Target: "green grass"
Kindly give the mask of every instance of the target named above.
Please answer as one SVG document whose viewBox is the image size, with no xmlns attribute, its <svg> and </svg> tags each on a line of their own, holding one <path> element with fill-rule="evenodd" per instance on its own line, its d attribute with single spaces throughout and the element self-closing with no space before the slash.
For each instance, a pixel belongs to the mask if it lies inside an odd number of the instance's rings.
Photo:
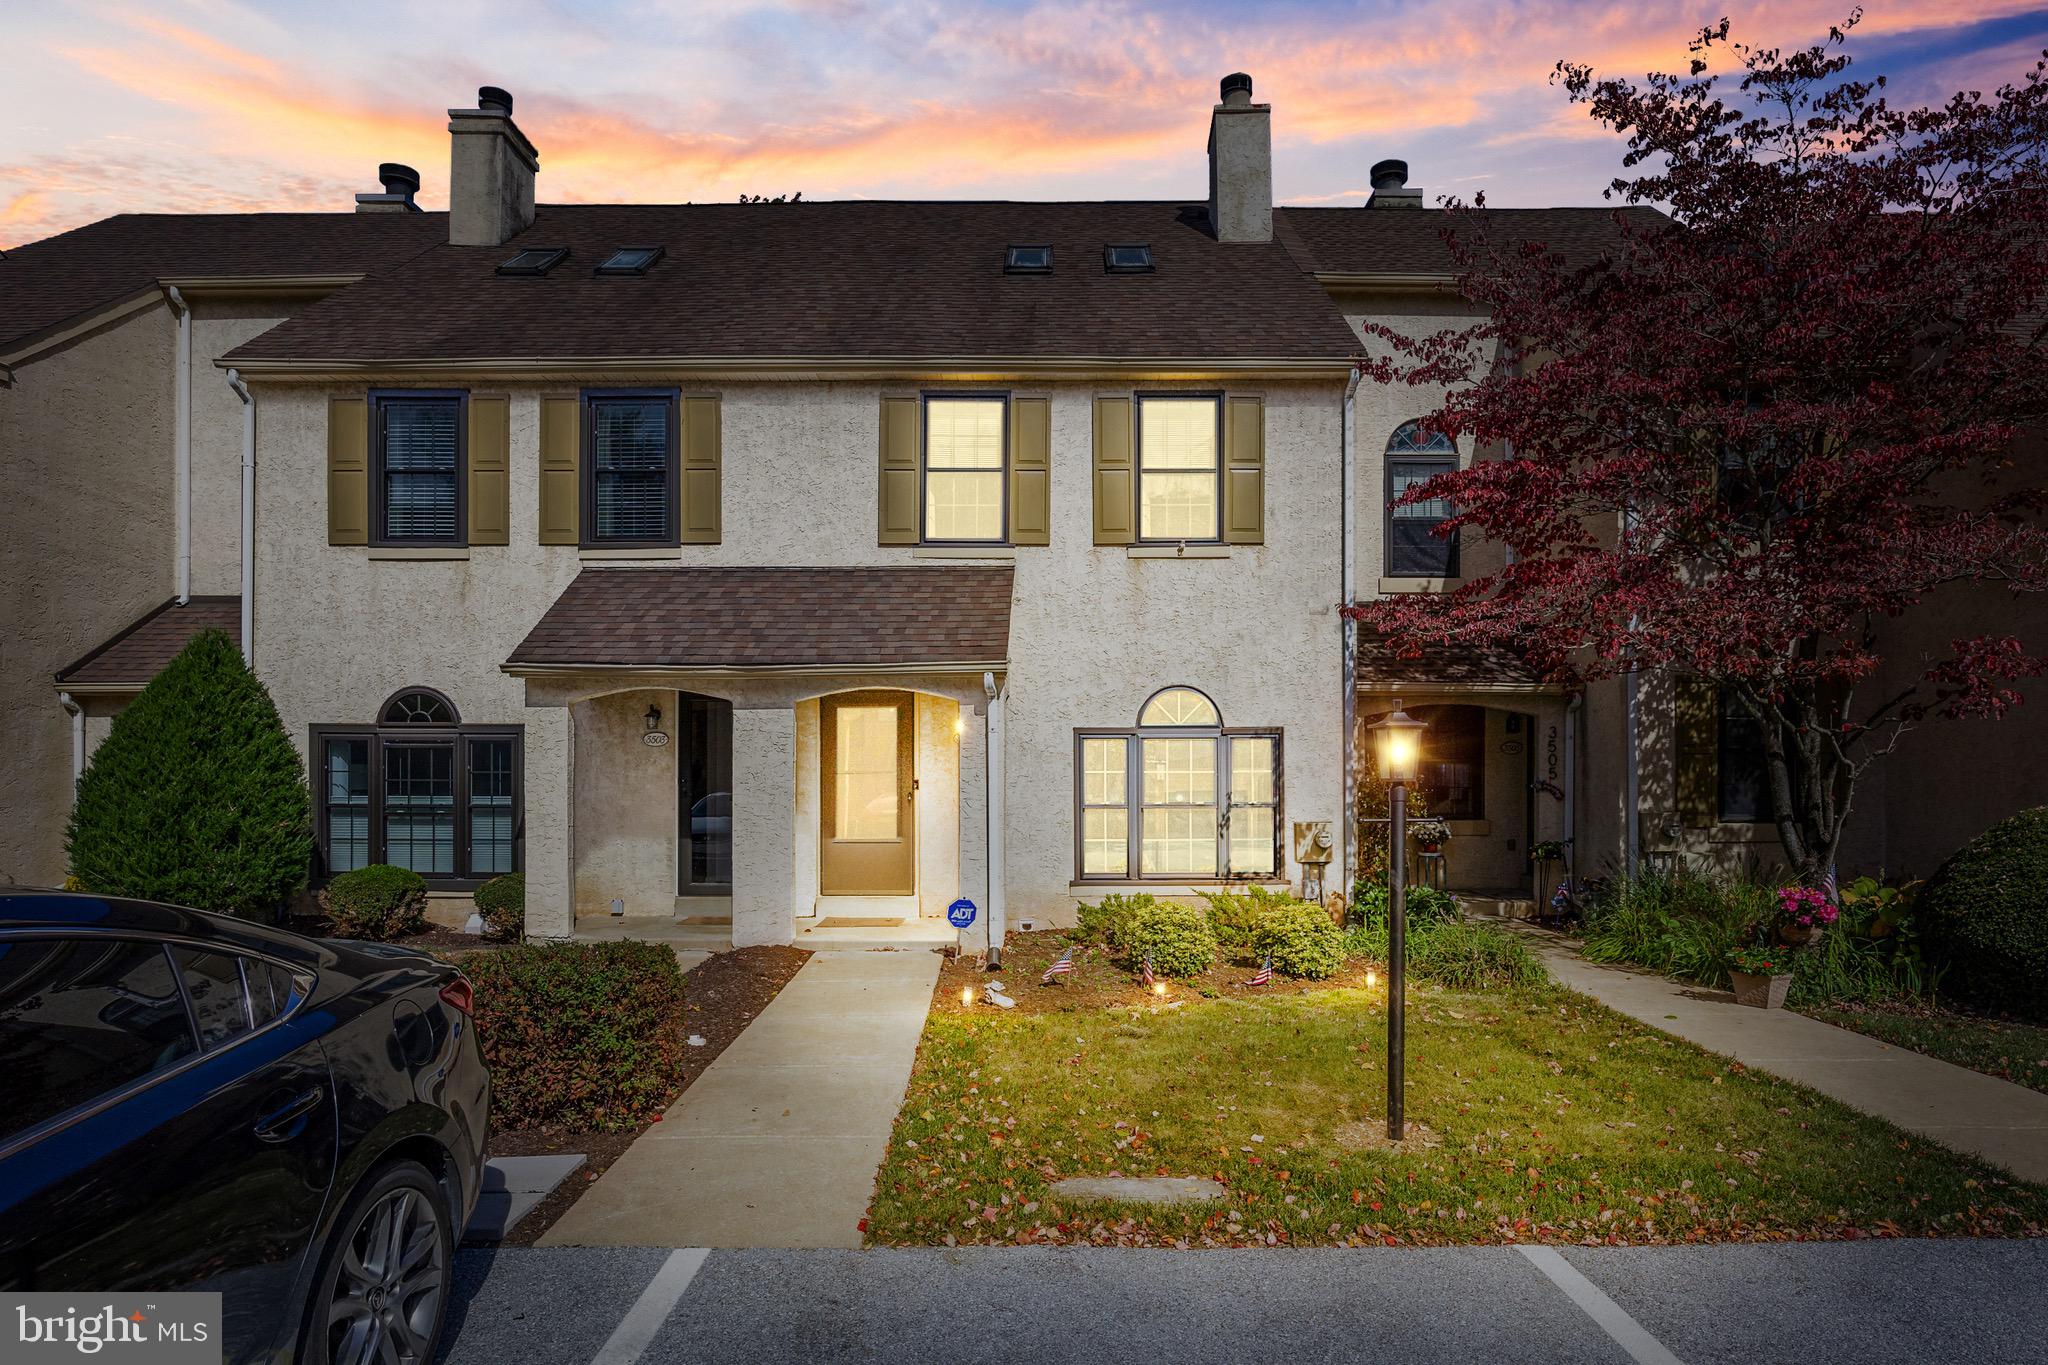
<svg viewBox="0 0 2048 1365">
<path fill-rule="evenodd" d="M 1547 986 L 1469 993 L 1419 988 L 1409 1006 L 1408 1114 L 1436 1145 L 1420 1150 L 1384 1151 L 1384 1016 L 1381 992 L 1338 989 L 1140 1009 L 1126 1007 L 1014 1016 L 946 1011 L 931 1016 L 870 1212 L 869 1241 L 881 1245 L 1027 1242 L 1164 1245 L 1765 1240 L 1799 1237 L 2038 1233 L 2048 1216 L 2048 1194 L 1801 1088 L 1708 1054 Z M 1193 1207 L 1057 1203 L 1046 1190 L 1054 1178 L 1085 1174 L 1212 1176 L 1228 1186 L 1228 1201 Z"/>
<path fill-rule="evenodd" d="M 1801 1010 L 1817 1019 L 1961 1066 L 2048 1093 L 2048 1027 L 1941 1010 L 1906 1006 L 1817 1006 Z"/>
</svg>

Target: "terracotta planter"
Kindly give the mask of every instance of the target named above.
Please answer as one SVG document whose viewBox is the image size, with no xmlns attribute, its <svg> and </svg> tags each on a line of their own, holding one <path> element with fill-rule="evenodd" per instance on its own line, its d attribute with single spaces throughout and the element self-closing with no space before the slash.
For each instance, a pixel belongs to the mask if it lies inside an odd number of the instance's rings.
<svg viewBox="0 0 2048 1365">
<path fill-rule="evenodd" d="M 1430 854 L 1440 853 L 1442 848 L 1441 843 L 1427 842 L 1418 844 L 1419 852 Z"/>
<path fill-rule="evenodd" d="M 1737 1003 L 1764 1009 L 1776 1009 L 1782 1007 L 1791 983 L 1790 973 L 1771 976 L 1758 975 L 1731 970 L 1731 979 Z"/>
<path fill-rule="evenodd" d="M 1781 942 L 1793 946 L 1802 946 L 1816 941 L 1822 933 L 1822 925 L 1800 926 L 1787 923 L 1778 926 L 1777 935 Z"/>
</svg>

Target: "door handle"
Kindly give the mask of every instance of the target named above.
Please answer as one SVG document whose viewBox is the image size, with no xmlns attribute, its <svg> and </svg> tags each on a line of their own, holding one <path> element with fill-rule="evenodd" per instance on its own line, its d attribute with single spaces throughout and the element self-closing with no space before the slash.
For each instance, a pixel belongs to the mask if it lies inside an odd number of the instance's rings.
<svg viewBox="0 0 2048 1365">
<path fill-rule="evenodd" d="M 278 1108 L 259 1119 L 254 1127 L 254 1133 L 259 1139 L 269 1142 L 282 1142 L 296 1135 L 297 1122 L 319 1105 L 325 1095 L 322 1087 L 315 1086 L 293 1096 Z"/>
</svg>

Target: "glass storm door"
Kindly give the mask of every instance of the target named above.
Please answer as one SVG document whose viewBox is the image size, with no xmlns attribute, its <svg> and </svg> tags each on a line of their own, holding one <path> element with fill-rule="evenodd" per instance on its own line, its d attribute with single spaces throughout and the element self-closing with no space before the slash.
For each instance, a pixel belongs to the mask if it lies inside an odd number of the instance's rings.
<svg viewBox="0 0 2048 1365">
<path fill-rule="evenodd" d="M 856 692 L 824 697 L 821 702 L 821 893 L 825 895 L 907 895 L 915 892 L 914 759 L 913 696 L 900 692 Z"/>
<path fill-rule="evenodd" d="M 730 895 L 732 880 L 732 705 L 727 701 L 680 692 L 676 698 L 676 769 L 678 776 L 678 892 L 682 895 Z"/>
</svg>

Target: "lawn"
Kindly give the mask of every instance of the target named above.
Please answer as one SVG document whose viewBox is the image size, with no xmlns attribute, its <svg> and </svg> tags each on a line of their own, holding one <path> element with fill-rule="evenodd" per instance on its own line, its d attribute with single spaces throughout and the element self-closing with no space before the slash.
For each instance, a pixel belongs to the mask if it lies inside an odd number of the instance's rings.
<svg viewBox="0 0 2048 1365">
<path fill-rule="evenodd" d="M 2042 1235 L 2048 1194 L 1822 1097 L 1635 1024 L 1584 998 L 1547 987 L 1465 992 L 1418 988 L 1409 997 L 1408 1118 L 1422 1129 L 1397 1153 L 1384 1141 L 1384 989 L 1204 984 L 1212 999 L 1176 985 L 1163 1000 L 1130 988 L 1108 1005 L 1099 983 L 1061 1009 L 1061 990 L 1021 971 L 1008 982 L 1024 1008 L 962 1007 L 959 982 L 943 978 L 872 1206 L 867 1239 L 875 1245 L 990 1243 L 1213 1245 L 1508 1242 L 1631 1243 L 1914 1235 Z M 1197 1207 L 1058 1202 L 1046 1190 L 1060 1176 L 1111 1174 L 1212 1176 L 1229 1198 Z"/>
<path fill-rule="evenodd" d="M 1958 1065 L 2048 1093 L 2048 1027 L 1911 1005 L 1860 1005 L 1843 1003 L 1802 1009 L 1811 1017 Z"/>
</svg>

